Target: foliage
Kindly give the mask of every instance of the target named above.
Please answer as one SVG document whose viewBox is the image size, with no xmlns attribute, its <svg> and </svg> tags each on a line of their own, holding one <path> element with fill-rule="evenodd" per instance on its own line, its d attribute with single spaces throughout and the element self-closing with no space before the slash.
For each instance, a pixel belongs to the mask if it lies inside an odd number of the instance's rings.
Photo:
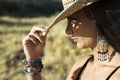
<svg viewBox="0 0 120 80">
<path fill-rule="evenodd" d="M 22 61 L 22 59 L 25 57 L 22 48 L 22 38 L 27 34 L 28 34 L 33 25 L 41 24 L 45 26 L 46 26 L 55 18 L 54 16 L 48 17 L 43 17 L 25 18 L 18 18 L 7 16 L 4 16 L 0 17 L 0 55 L 0 80 L 26 80 L 26 78 L 22 71 L 23 66 Z M 64 30 L 65 32 L 66 21 L 63 21 L 61 22 L 51 29 L 47 37 L 47 42 L 45 48 L 45 54 L 43 58 L 44 68 L 42 72 L 42 77 L 43 75 L 44 80 L 64 80 L 68 74 L 71 67 L 76 60 L 77 59 L 82 55 L 86 55 L 82 53 L 89 53 L 89 50 L 81 51 L 78 50 L 74 44 L 70 42 L 70 37 L 66 35 L 65 34 Z"/>
<path fill-rule="evenodd" d="M 61 0 L 0 0 L 0 80 L 26 80 L 26 76 L 24 75 L 22 71 L 23 67 L 22 61 L 25 57 L 22 47 L 22 38 L 29 33 L 30 29 L 35 25 L 41 24 L 45 26 L 49 25 L 50 22 L 54 19 L 57 14 L 56 12 L 61 11 L 62 9 Z M 43 75 L 44 80 L 64 80 L 68 74 L 73 64 L 80 56 L 89 54 L 89 50 L 84 50 L 78 51 L 80 50 L 76 49 L 76 45 L 74 44 L 70 41 L 70 37 L 66 35 L 64 31 L 65 31 L 66 21 L 64 20 L 51 29 L 47 37 L 47 42 L 45 48 L 45 54 L 43 58 L 44 68 L 42 72 L 42 77 Z M 42 17 L 42 15 L 46 15 L 48 17 Z M 50 15 L 54 13 L 56 13 L 54 16 Z"/>
</svg>

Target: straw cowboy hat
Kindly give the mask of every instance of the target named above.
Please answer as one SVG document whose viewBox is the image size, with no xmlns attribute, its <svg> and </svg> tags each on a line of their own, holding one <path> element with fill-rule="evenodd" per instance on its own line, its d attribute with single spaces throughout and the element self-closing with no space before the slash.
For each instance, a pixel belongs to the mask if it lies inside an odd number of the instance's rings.
<svg viewBox="0 0 120 80">
<path fill-rule="evenodd" d="M 64 8 L 64 9 L 54 20 L 48 27 L 50 28 L 60 21 L 66 18 L 72 14 L 76 12 L 84 7 L 85 7 L 99 0 L 62 0 Z"/>
</svg>

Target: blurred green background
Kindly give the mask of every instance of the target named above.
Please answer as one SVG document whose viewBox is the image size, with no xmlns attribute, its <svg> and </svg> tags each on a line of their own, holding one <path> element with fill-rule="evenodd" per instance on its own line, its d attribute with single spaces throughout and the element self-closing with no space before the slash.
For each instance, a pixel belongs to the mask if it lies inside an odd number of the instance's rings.
<svg viewBox="0 0 120 80">
<path fill-rule="evenodd" d="M 0 0 L 0 80 L 26 80 L 26 76 L 22 73 L 23 65 L 22 61 L 25 57 L 22 47 L 22 38 L 29 33 L 30 29 L 35 25 L 41 25 L 46 26 L 50 24 L 50 23 L 61 10 L 63 9 L 61 0 Z M 73 64 L 80 56 L 87 55 L 90 53 L 89 49 L 85 50 L 79 50 L 75 47 L 77 46 L 71 42 L 70 37 L 65 34 L 66 20 L 64 20 L 53 27 L 50 31 L 47 37 L 47 42 L 45 48 L 45 53 L 43 59 L 44 68 L 42 72 L 42 76 L 44 80 L 64 80 L 68 74 Z"/>
</svg>

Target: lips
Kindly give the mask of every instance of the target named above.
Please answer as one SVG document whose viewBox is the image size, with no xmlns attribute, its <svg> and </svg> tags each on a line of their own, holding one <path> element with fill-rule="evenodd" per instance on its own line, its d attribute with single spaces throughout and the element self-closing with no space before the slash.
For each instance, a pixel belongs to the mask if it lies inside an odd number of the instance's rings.
<svg viewBox="0 0 120 80">
<path fill-rule="evenodd" d="M 72 37 L 72 40 L 75 44 L 78 40 L 78 38 L 76 37 Z"/>
</svg>

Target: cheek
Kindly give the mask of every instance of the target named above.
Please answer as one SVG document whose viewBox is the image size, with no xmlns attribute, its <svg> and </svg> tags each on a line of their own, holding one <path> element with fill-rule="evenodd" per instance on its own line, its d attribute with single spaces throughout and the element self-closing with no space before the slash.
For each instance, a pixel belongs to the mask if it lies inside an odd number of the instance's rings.
<svg viewBox="0 0 120 80">
<path fill-rule="evenodd" d="M 86 48 L 92 48 L 92 49 L 96 47 L 97 43 L 97 39 L 95 38 L 87 38 L 84 40 Z"/>
</svg>

